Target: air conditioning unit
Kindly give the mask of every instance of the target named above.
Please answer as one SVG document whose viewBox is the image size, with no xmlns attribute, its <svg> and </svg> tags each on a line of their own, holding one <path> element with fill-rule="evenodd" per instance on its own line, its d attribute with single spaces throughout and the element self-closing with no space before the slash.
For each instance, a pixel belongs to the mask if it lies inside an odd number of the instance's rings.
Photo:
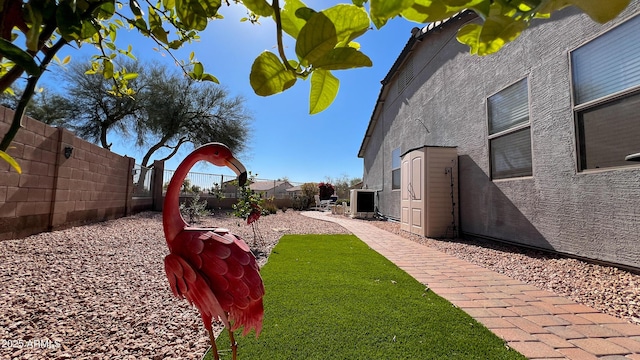
<svg viewBox="0 0 640 360">
<path fill-rule="evenodd" d="M 374 216 L 375 212 L 375 196 L 376 190 L 364 189 L 352 189 L 350 192 L 350 200 L 351 218 L 369 218 Z"/>
</svg>

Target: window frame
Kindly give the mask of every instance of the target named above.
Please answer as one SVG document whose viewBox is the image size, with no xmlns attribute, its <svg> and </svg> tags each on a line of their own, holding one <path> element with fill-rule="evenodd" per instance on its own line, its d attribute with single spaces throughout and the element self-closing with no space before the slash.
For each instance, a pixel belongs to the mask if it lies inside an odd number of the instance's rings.
<svg viewBox="0 0 640 360">
<path fill-rule="evenodd" d="M 568 51 L 569 77 L 571 108 L 574 124 L 574 137 L 573 135 L 575 154 L 575 168 L 576 174 L 626 169 L 635 169 L 640 166 L 640 162 L 629 161 L 626 165 L 592 168 L 582 168 L 582 150 L 583 144 L 581 140 L 585 135 L 580 131 L 581 126 L 580 119 L 581 114 L 615 102 L 624 99 L 640 95 L 640 83 L 625 89 L 577 104 L 576 93 L 576 81 L 574 78 L 574 65 L 573 56 L 574 52 L 581 48 L 598 40 L 625 24 L 631 21 L 640 21 L 640 15 L 636 14 L 587 40 L 572 49 Z"/>
<path fill-rule="evenodd" d="M 402 154 L 400 145 L 397 147 L 392 149 L 391 154 L 391 190 L 395 191 L 396 190 L 400 190 L 401 188 L 402 181 L 401 176 L 401 162 L 402 164 L 401 154 Z M 394 178 L 394 173 L 396 173 L 397 172 L 399 180 L 397 186 L 397 187 L 393 185 L 395 185 L 393 180 Z M 394 158 L 397 158 L 399 160 L 397 165 L 399 166 L 395 167 L 394 166 Z M 395 153 L 396 153 L 397 150 L 397 157 Z"/>
<path fill-rule="evenodd" d="M 492 181 L 505 181 L 533 177 L 534 173 L 533 156 L 533 146 L 531 112 L 531 91 L 529 79 L 529 76 L 525 76 L 505 86 L 498 91 L 487 96 L 485 101 L 486 111 L 486 125 L 487 147 L 489 170 L 489 176 Z M 494 164 L 492 160 L 491 146 L 492 140 L 513 134 L 526 129 L 529 129 L 529 133 L 531 150 L 531 169 L 530 174 L 504 177 L 494 177 Z M 527 121 L 513 126 L 507 129 L 491 134 L 490 102 L 489 99 L 494 96 L 519 83 L 526 80 L 527 106 L 527 110 L 528 114 Z"/>
</svg>

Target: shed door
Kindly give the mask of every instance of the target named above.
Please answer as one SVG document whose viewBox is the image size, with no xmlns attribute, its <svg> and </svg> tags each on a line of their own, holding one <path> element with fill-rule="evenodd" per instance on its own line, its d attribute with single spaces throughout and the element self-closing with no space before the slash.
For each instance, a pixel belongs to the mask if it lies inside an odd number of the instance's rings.
<svg viewBox="0 0 640 360">
<path fill-rule="evenodd" d="M 420 151 L 411 152 L 410 164 L 410 182 L 409 186 L 410 198 L 410 212 L 411 216 L 410 221 L 410 232 L 417 234 L 423 235 L 425 231 L 424 229 L 425 209 L 423 189 L 424 183 L 424 152 Z"/>
<path fill-rule="evenodd" d="M 425 209 L 423 189 L 424 183 L 424 152 L 417 150 L 406 154 L 402 159 L 401 168 L 401 229 L 407 231 L 418 234 L 424 234 L 424 213 Z"/>
<path fill-rule="evenodd" d="M 410 231 L 409 215 L 410 213 L 409 208 L 410 208 L 409 185 L 410 181 L 409 174 L 409 168 L 410 164 L 409 159 L 409 155 L 407 154 L 401 159 L 401 229 L 405 231 Z"/>
</svg>

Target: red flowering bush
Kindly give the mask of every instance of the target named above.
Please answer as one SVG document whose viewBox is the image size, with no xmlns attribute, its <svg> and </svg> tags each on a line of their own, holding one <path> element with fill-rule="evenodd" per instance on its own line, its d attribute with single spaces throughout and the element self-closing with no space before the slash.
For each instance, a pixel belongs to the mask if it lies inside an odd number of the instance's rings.
<svg viewBox="0 0 640 360">
<path fill-rule="evenodd" d="M 319 188 L 319 192 L 320 200 L 329 200 L 331 196 L 335 193 L 335 190 L 332 184 L 328 183 L 321 182 L 318 186 Z"/>
</svg>

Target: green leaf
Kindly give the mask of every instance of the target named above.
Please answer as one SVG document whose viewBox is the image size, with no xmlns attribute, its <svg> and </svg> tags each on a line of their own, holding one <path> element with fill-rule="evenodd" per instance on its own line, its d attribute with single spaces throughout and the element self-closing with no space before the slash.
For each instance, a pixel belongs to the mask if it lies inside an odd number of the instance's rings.
<svg viewBox="0 0 640 360">
<path fill-rule="evenodd" d="M 265 17 L 271 16 L 273 13 L 273 8 L 264 0 L 243 0 L 243 4 L 252 12 L 257 15 Z"/>
<path fill-rule="evenodd" d="M 337 34 L 335 26 L 326 15 L 320 12 L 313 15 L 300 31 L 296 43 L 296 53 L 302 65 L 305 66 L 324 56 L 336 46 L 338 42 Z"/>
<path fill-rule="evenodd" d="M 548 0 L 538 12 L 544 14 L 549 14 L 554 11 L 561 9 L 567 6 L 573 5 L 579 8 L 595 21 L 601 23 L 605 23 L 613 19 L 617 16 L 630 4 L 630 0 L 607 0 L 606 4 L 601 0 Z"/>
<path fill-rule="evenodd" d="M 147 32 L 148 30 L 146 22 L 143 18 L 137 18 L 133 24 L 135 27 L 144 32 Z"/>
<path fill-rule="evenodd" d="M 202 76 L 201 80 L 204 81 L 210 81 L 215 83 L 218 84 L 220 83 L 218 79 L 214 76 L 212 74 L 206 73 Z"/>
<path fill-rule="evenodd" d="M 282 92 L 295 84 L 296 80 L 296 76 L 290 71 L 286 69 L 284 65 L 276 55 L 268 51 L 263 51 L 255 60 L 251 68 L 250 79 L 250 83 L 255 93 L 261 96 L 267 96 Z"/>
<path fill-rule="evenodd" d="M 205 12 L 205 16 L 208 17 L 222 18 L 223 17 L 218 14 L 218 11 L 222 4 L 221 0 L 202 0 L 198 1 L 199 5 L 203 8 Z"/>
<path fill-rule="evenodd" d="M 91 38 L 93 35 L 98 33 L 98 29 L 97 29 L 95 24 L 91 21 L 82 21 L 82 25 L 80 35 L 80 39 L 83 39 L 82 40 Z"/>
<path fill-rule="evenodd" d="M 196 62 L 194 63 L 193 74 L 195 75 L 195 79 L 201 79 L 204 72 L 204 68 L 201 62 Z"/>
<path fill-rule="evenodd" d="M 163 7 L 166 9 L 174 9 L 176 5 L 175 2 L 175 0 L 162 0 Z"/>
<path fill-rule="evenodd" d="M 480 3 L 486 1 L 484 0 L 442 0 L 446 6 L 454 8 L 458 8 L 462 9 L 474 6 Z M 513 0 L 510 1 L 514 2 Z"/>
<path fill-rule="evenodd" d="M 0 150 L 0 157 L 8 163 L 20 174 L 22 173 L 21 167 L 19 165 L 12 157 L 3 151 Z"/>
<path fill-rule="evenodd" d="M 460 43 L 465 44 L 470 47 L 470 54 L 478 54 L 479 46 L 480 36 L 482 29 L 482 25 L 476 24 L 467 24 L 460 28 L 457 34 L 457 39 Z"/>
<path fill-rule="evenodd" d="M 113 78 L 114 74 L 114 71 L 113 64 L 110 60 L 106 59 L 104 59 L 103 62 L 103 75 L 104 79 L 109 79 Z"/>
<path fill-rule="evenodd" d="M 412 6 L 401 12 L 401 15 L 408 20 L 420 23 L 439 21 L 443 20 L 467 8 L 473 7 L 483 3 L 488 3 L 490 0 L 463 0 L 457 1 L 435 0 L 415 0 Z M 460 3 L 463 5 L 453 5 Z"/>
<path fill-rule="evenodd" d="M 140 18 L 144 15 L 142 10 L 140 7 L 140 6 L 136 0 L 130 0 L 129 3 L 130 7 L 132 12 L 136 18 Z"/>
<path fill-rule="evenodd" d="M 437 21 L 447 18 L 449 13 L 447 6 L 441 0 L 416 0 L 412 6 L 404 10 L 401 14 L 405 19 L 419 23 L 423 23 Z"/>
<path fill-rule="evenodd" d="M 162 26 L 162 20 L 153 8 L 149 5 L 148 11 L 149 15 L 148 16 L 148 20 L 151 33 L 156 39 L 165 44 L 168 44 L 168 40 L 167 33 Z"/>
<path fill-rule="evenodd" d="M 332 75 L 330 71 L 324 70 L 315 70 L 311 77 L 310 102 L 310 114 L 316 114 L 328 108 L 336 98 L 339 88 L 339 81 L 336 77 Z"/>
<path fill-rule="evenodd" d="M 353 39 L 361 35 L 366 32 L 369 26 L 369 20 L 366 13 L 363 9 L 353 5 L 346 5 L 342 4 L 314 14 L 307 22 L 300 31 L 296 44 L 296 52 L 302 65 L 306 66 L 325 56 L 337 46 L 341 44 L 346 45 Z"/>
<path fill-rule="evenodd" d="M 198 0 L 176 0 L 176 13 L 182 24 L 181 24 L 185 30 L 194 30 L 201 31 L 205 29 L 207 25 L 207 17 L 204 9 Z"/>
<path fill-rule="evenodd" d="M 30 25 L 30 27 L 26 34 L 27 40 L 27 49 L 36 52 L 38 51 L 40 46 L 39 41 L 40 31 L 42 24 L 42 14 L 38 8 L 29 3 L 24 6 L 26 12 L 26 16 Z"/>
<path fill-rule="evenodd" d="M 41 71 L 39 67 L 34 60 L 29 54 L 10 42 L 0 37 L 0 52 L 3 56 L 12 61 L 17 65 L 24 69 L 28 74 L 32 76 L 36 76 L 40 75 Z"/>
<path fill-rule="evenodd" d="M 135 73 L 127 73 L 122 75 L 122 79 L 127 81 L 132 80 L 137 78 L 139 74 Z"/>
<path fill-rule="evenodd" d="M 291 0 L 286 2 L 281 12 L 281 18 L 282 28 L 284 32 L 288 34 L 294 38 L 297 38 L 299 33 L 301 29 L 305 24 L 306 20 L 297 16 L 296 13 L 300 8 L 306 8 L 306 5 L 299 0 Z"/>
<path fill-rule="evenodd" d="M 315 10 L 307 7 L 301 7 L 296 10 L 295 15 L 296 17 L 305 21 L 305 22 L 309 20 L 313 15 L 317 13 Z"/>
<path fill-rule="evenodd" d="M 168 44 L 169 48 L 174 50 L 178 49 L 182 46 L 184 42 L 180 40 L 173 40 Z"/>
<path fill-rule="evenodd" d="M 81 38 L 80 34 L 82 29 L 82 24 L 81 20 L 79 16 L 70 5 L 70 2 L 61 2 L 58 7 L 56 13 L 56 20 L 58 25 L 58 29 L 62 35 L 65 40 L 70 41 L 80 40 Z"/>
<path fill-rule="evenodd" d="M 96 16 L 98 19 L 103 20 L 109 19 L 114 15 L 115 11 L 115 0 L 110 0 L 112 1 L 106 1 L 98 8 L 98 12 Z"/>
<path fill-rule="evenodd" d="M 370 58 L 363 53 L 351 47 L 340 47 L 334 49 L 322 58 L 314 62 L 314 67 L 326 70 L 338 70 L 362 67 L 371 67 L 373 64 Z"/>
<path fill-rule="evenodd" d="M 413 4 L 414 0 L 398 0 L 394 1 L 384 0 L 370 0 L 370 7 L 371 19 L 378 30 L 385 25 L 388 19 L 395 17 L 408 8 Z"/>
<path fill-rule="evenodd" d="M 528 26 L 528 22 L 521 20 L 515 20 L 510 17 L 502 15 L 493 9 L 494 5 L 499 6 L 495 3 L 492 7 L 491 15 L 486 20 L 483 25 L 473 24 L 468 24 L 462 27 L 459 31 L 457 37 L 460 42 L 468 45 L 471 49 L 471 53 L 481 56 L 489 55 L 498 51 L 507 43 L 516 39 Z"/>
<path fill-rule="evenodd" d="M 341 46 L 345 46 L 354 39 L 362 35 L 369 29 L 370 25 L 369 17 L 364 9 L 353 5 L 336 5 L 321 12 L 324 14 L 332 21 L 335 27 L 338 39 L 338 44 Z"/>
</svg>

